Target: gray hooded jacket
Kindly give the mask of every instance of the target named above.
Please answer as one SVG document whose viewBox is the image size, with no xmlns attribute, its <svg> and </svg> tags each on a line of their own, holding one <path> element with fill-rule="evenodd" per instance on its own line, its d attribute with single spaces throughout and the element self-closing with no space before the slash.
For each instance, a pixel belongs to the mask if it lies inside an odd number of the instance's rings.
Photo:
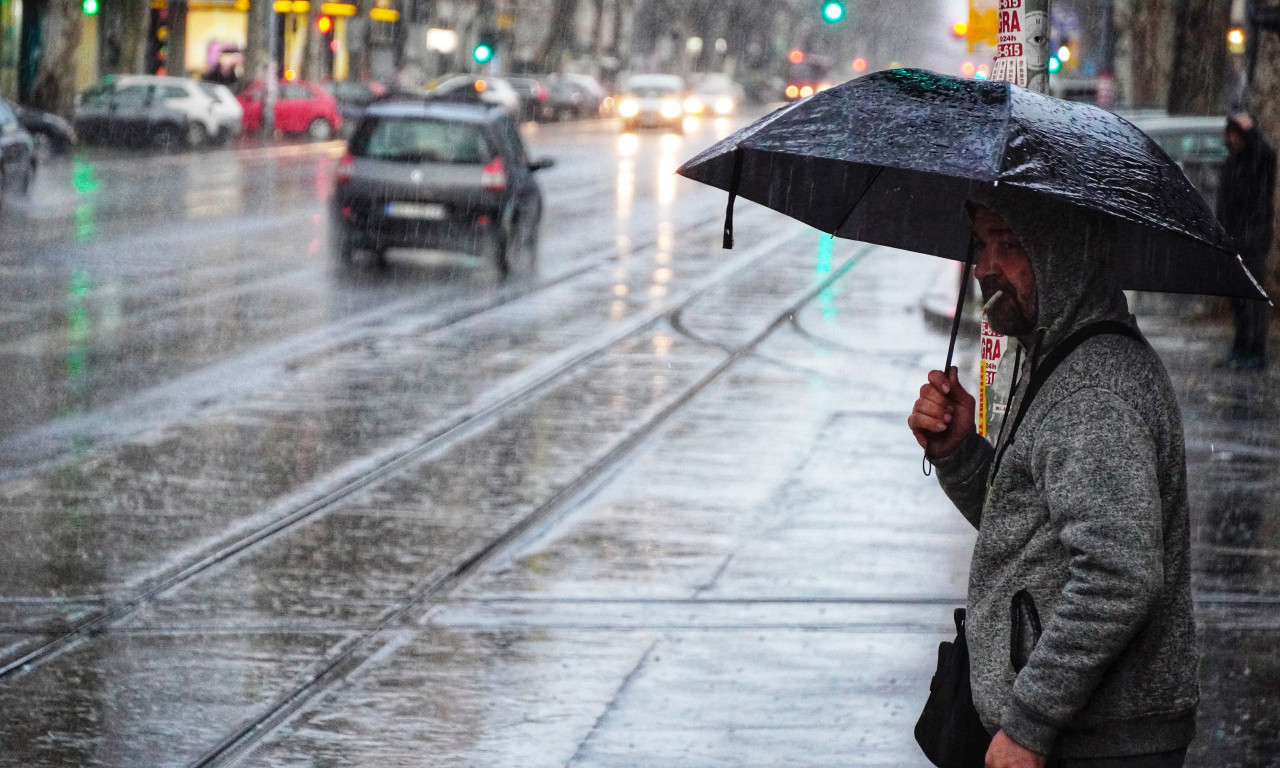
<svg viewBox="0 0 1280 768">
<path fill-rule="evenodd" d="M 1037 752 L 1072 757 L 1106 757 L 1160 752 L 1184 747 L 1192 740 L 1197 699 L 1195 638 L 1189 579 L 1189 530 L 1183 434 L 1178 406 L 1167 374 L 1155 352 L 1137 340 L 1113 333 L 1088 338 L 1058 366 L 1036 395 L 1011 444 L 994 447 L 978 435 L 936 465 L 943 489 L 978 532 L 970 573 L 967 626 L 974 702 L 985 725 Z M 1018 340 L 1027 351 L 1008 414 L 1016 414 L 1032 365 L 1075 330 L 1100 320 L 1118 320 L 1137 327 L 1109 266 L 1114 241 L 1107 223 L 1091 215 L 1015 199 L 998 189 L 974 201 L 998 210 L 1021 239 L 1031 259 L 1039 295 L 1039 325 L 1033 337 Z M 1019 674 L 1011 664 L 1012 596 L 1023 588 L 1031 594 L 1042 623 L 1042 635 Z"/>
</svg>

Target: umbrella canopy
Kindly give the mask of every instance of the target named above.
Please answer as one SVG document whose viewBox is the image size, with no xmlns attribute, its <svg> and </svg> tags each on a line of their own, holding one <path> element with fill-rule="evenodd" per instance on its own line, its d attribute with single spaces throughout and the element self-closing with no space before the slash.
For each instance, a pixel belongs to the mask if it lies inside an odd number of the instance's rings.
<svg viewBox="0 0 1280 768">
<path fill-rule="evenodd" d="M 965 261 L 971 227 L 964 203 L 982 186 L 1007 185 L 1030 195 L 1108 215 L 1116 221 L 1122 285 L 1126 289 L 1266 298 L 1266 294 L 1245 268 L 1211 210 L 1180 169 L 1154 141 L 1124 119 L 1091 105 L 1063 101 L 1006 83 L 955 78 L 921 70 L 901 69 L 872 73 L 784 107 L 705 150 L 678 169 L 678 173 L 774 209 L 834 235 Z"/>
</svg>

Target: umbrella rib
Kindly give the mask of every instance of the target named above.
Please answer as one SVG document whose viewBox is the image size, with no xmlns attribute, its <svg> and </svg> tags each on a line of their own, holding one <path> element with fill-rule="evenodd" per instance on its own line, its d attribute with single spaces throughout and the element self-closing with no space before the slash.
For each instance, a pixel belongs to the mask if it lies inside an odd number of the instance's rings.
<svg viewBox="0 0 1280 768">
<path fill-rule="evenodd" d="M 882 171 L 885 169 L 885 165 L 877 165 L 871 173 L 866 183 L 854 202 L 848 213 L 844 217 L 841 222 L 831 233 L 833 236 L 838 232 L 845 227 L 856 211 L 862 200 L 864 199 Z"/>
</svg>

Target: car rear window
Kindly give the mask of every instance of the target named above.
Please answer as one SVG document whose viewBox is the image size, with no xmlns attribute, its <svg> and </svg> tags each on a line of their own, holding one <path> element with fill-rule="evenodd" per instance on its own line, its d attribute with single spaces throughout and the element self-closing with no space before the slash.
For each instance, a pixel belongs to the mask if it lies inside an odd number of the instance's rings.
<svg viewBox="0 0 1280 768">
<path fill-rule="evenodd" d="M 640 98 L 659 98 L 677 95 L 678 91 L 672 87 L 657 85 L 637 85 L 630 89 L 631 93 Z"/>
<path fill-rule="evenodd" d="M 421 118 L 372 117 L 365 120 L 351 141 L 351 154 L 361 157 L 410 162 L 432 162 L 462 164 L 486 163 L 494 155 L 479 125 Z"/>
</svg>

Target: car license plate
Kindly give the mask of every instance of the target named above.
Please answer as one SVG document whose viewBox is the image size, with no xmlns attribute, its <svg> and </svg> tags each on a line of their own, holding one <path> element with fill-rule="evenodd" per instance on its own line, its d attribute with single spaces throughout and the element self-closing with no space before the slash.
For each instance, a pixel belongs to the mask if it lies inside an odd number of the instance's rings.
<svg viewBox="0 0 1280 768">
<path fill-rule="evenodd" d="M 432 220 L 442 220 L 446 218 L 446 210 L 444 205 L 433 203 L 416 203 L 397 201 L 387 202 L 386 215 L 390 217 Z"/>
</svg>

